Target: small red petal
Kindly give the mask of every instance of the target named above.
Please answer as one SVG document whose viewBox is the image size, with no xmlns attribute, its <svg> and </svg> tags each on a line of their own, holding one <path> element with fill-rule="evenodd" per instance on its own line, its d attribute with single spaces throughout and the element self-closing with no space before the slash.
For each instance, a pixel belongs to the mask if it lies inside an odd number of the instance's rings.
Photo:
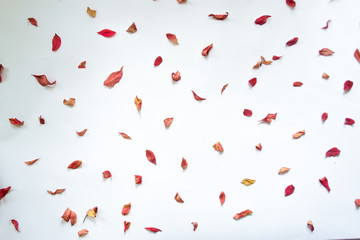
<svg viewBox="0 0 360 240">
<path fill-rule="evenodd" d="M 233 218 L 233 219 L 237 220 L 252 214 L 253 212 L 250 210 L 247 210 L 243 211 L 239 213 L 236 214 Z"/>
<path fill-rule="evenodd" d="M 206 98 L 199 97 L 194 91 L 192 91 L 193 95 L 195 99 L 195 100 L 199 101 L 206 100 Z"/>
<path fill-rule="evenodd" d="M 16 230 L 16 231 L 20 232 L 19 229 L 19 225 L 17 220 L 13 219 L 11 221 L 14 226 Z"/>
<path fill-rule="evenodd" d="M 330 18 L 329 20 L 327 20 L 326 24 L 323 28 L 322 26 L 322 29 L 327 29 L 329 25 L 330 21 L 331 22 Z"/>
<path fill-rule="evenodd" d="M 193 222 L 190 224 L 193 224 L 193 231 L 195 231 L 198 227 L 198 223 L 197 222 Z"/>
<path fill-rule="evenodd" d="M 33 75 L 42 87 L 43 86 L 47 86 L 56 84 L 56 81 L 52 82 L 52 83 L 48 81 L 47 77 L 45 76 L 47 75 Z"/>
<path fill-rule="evenodd" d="M 355 201 L 354 201 L 357 207 L 359 208 L 360 206 L 360 199 L 355 199 Z"/>
<path fill-rule="evenodd" d="M 32 25 L 37 27 L 38 26 L 37 21 L 35 18 L 28 18 L 28 20 Z"/>
<path fill-rule="evenodd" d="M 163 231 L 157 228 L 151 227 L 146 227 L 145 229 L 152 232 L 156 233 L 160 231 L 161 232 Z"/>
<path fill-rule="evenodd" d="M 262 25 L 266 23 L 268 18 L 272 17 L 269 15 L 264 15 L 260 17 L 255 20 L 255 24 Z"/>
<path fill-rule="evenodd" d="M 219 198 L 222 206 L 224 204 L 226 197 L 224 192 L 221 192 L 219 196 Z"/>
<path fill-rule="evenodd" d="M 293 185 L 288 185 L 290 186 L 286 187 L 285 192 L 285 196 L 289 196 L 290 195 L 294 192 L 295 188 Z"/>
<path fill-rule="evenodd" d="M 124 216 L 129 214 L 129 213 L 131 209 L 131 203 L 127 204 L 126 203 L 123 207 L 122 211 L 122 215 L 124 215 Z"/>
<path fill-rule="evenodd" d="M 148 160 L 149 161 L 155 165 L 156 165 L 156 160 L 155 156 L 153 152 L 149 150 L 146 150 L 146 156 Z"/>
<path fill-rule="evenodd" d="M 112 173 L 111 175 L 110 171 L 107 170 L 103 172 L 103 177 L 106 179 L 112 177 Z"/>
<path fill-rule="evenodd" d="M 181 166 L 183 169 L 184 171 L 186 169 L 188 165 L 187 161 L 183 158 L 182 159 Z"/>
<path fill-rule="evenodd" d="M 347 80 L 344 84 L 344 91 L 350 91 L 353 86 L 353 82 L 349 80 Z"/>
<path fill-rule="evenodd" d="M 282 56 L 278 56 L 274 55 L 272 58 L 272 60 L 276 61 L 277 60 L 281 58 L 282 58 Z"/>
<path fill-rule="evenodd" d="M 126 31 L 130 33 L 134 33 L 137 32 L 137 28 L 134 22 L 132 24 Z"/>
<path fill-rule="evenodd" d="M 79 168 L 82 164 L 82 161 L 78 160 L 77 160 L 73 162 L 68 166 L 68 169 L 75 169 Z"/>
<path fill-rule="evenodd" d="M 330 193 L 330 187 L 329 189 L 328 181 L 326 177 L 322 177 L 324 178 L 319 179 L 319 181 Z"/>
<path fill-rule="evenodd" d="M 159 56 L 155 59 L 154 64 L 154 66 L 159 66 L 162 62 L 163 60 L 161 56 Z"/>
<path fill-rule="evenodd" d="M 79 69 L 86 68 L 86 61 L 82 61 L 84 62 L 81 62 L 78 66 Z"/>
<path fill-rule="evenodd" d="M 360 53 L 359 49 L 356 49 L 354 53 L 354 56 L 356 60 L 360 63 Z"/>
<path fill-rule="evenodd" d="M 212 17 L 217 20 L 224 20 L 228 17 L 229 13 L 227 11 L 226 13 L 222 15 L 216 14 L 210 14 L 207 16 Z"/>
<path fill-rule="evenodd" d="M 294 82 L 293 85 L 295 87 L 299 87 L 303 85 L 303 83 L 301 82 Z"/>
<path fill-rule="evenodd" d="M 166 36 L 173 44 L 178 45 L 178 41 L 176 35 L 175 34 L 167 33 Z"/>
<path fill-rule="evenodd" d="M 40 159 L 38 157 L 37 159 L 29 161 L 26 161 L 25 164 L 30 165 L 32 165 Z"/>
<path fill-rule="evenodd" d="M 295 45 L 298 41 L 298 37 L 296 37 L 290 40 L 286 43 L 287 46 L 291 46 Z"/>
<path fill-rule="evenodd" d="M 307 225 L 308 227 L 311 231 L 312 233 L 314 231 L 314 227 L 312 221 L 310 220 L 308 220 Z"/>
<path fill-rule="evenodd" d="M 255 86 L 257 82 L 257 78 L 253 77 L 255 78 L 253 78 L 248 81 L 251 86 L 254 87 Z"/>
<path fill-rule="evenodd" d="M 352 125 L 356 122 L 352 119 L 350 118 L 345 118 L 345 125 Z"/>
<path fill-rule="evenodd" d="M 252 111 L 248 109 L 244 109 L 243 114 L 248 117 L 251 117 L 252 115 Z"/>
<path fill-rule="evenodd" d="M 172 73 L 172 75 L 171 75 L 173 80 L 175 81 L 179 81 L 181 78 L 180 73 L 178 70 L 176 73 Z"/>
<path fill-rule="evenodd" d="M 77 135 L 79 136 L 83 136 L 87 131 L 87 129 L 84 129 L 84 130 L 80 132 L 76 131 Z"/>
<path fill-rule="evenodd" d="M 9 120 L 12 125 L 19 126 L 23 126 L 24 125 L 24 121 L 21 121 L 16 118 L 9 118 Z"/>
<path fill-rule="evenodd" d="M 126 232 L 129 228 L 131 224 L 130 222 L 124 221 L 124 232 Z"/>
<path fill-rule="evenodd" d="M 325 56 L 330 56 L 335 53 L 331 50 L 327 48 L 322 48 L 324 49 L 319 50 L 319 54 Z"/>
<path fill-rule="evenodd" d="M 60 48 L 61 44 L 61 38 L 56 34 L 55 34 L 52 41 L 52 51 L 56 51 Z"/>
<path fill-rule="evenodd" d="M 340 153 L 342 151 L 335 147 L 333 148 L 332 148 L 326 152 L 326 157 L 338 156 Z"/>
<path fill-rule="evenodd" d="M 325 122 L 326 121 L 328 117 L 328 113 L 324 112 L 321 117 L 323 122 Z"/>
<path fill-rule="evenodd" d="M 140 175 L 135 175 L 135 183 L 137 184 L 141 184 L 142 182 L 142 176 Z"/>
<path fill-rule="evenodd" d="M 173 121 L 173 118 L 166 118 L 164 121 L 165 127 L 169 127 Z"/>
<path fill-rule="evenodd" d="M 0 190 L 0 200 L 6 196 L 11 188 L 10 185 L 9 187 L 1 189 Z"/>
<path fill-rule="evenodd" d="M 271 121 L 276 119 L 277 113 L 273 114 L 269 114 L 263 119 L 259 121 L 270 123 L 271 123 Z"/>
<path fill-rule="evenodd" d="M 228 84 L 224 85 L 221 91 L 221 95 L 223 93 L 226 88 L 227 88 Z"/>
<path fill-rule="evenodd" d="M 295 7 L 296 6 L 296 2 L 293 0 L 286 0 L 286 4 L 291 7 Z"/>
<path fill-rule="evenodd" d="M 255 146 L 257 150 L 261 151 L 262 150 L 262 146 L 259 142 L 259 144 Z"/>
<path fill-rule="evenodd" d="M 210 46 L 205 47 L 202 51 L 202 55 L 204 56 L 208 56 L 209 52 L 213 47 L 213 44 L 208 45 Z"/>
<path fill-rule="evenodd" d="M 129 139 L 131 139 L 126 133 L 120 132 L 118 133 L 125 139 L 131 140 Z"/>
<path fill-rule="evenodd" d="M 109 29 L 104 29 L 98 32 L 98 34 L 102 35 L 104 37 L 111 37 L 115 35 L 116 33 L 116 32 Z"/>
</svg>

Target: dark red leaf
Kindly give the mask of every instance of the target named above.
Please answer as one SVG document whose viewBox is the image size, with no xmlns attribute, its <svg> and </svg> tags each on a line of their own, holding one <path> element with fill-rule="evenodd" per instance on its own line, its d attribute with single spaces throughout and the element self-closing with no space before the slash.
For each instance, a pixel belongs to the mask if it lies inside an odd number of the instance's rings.
<svg viewBox="0 0 360 240">
<path fill-rule="evenodd" d="M 301 82 L 294 82 L 293 85 L 295 87 L 299 87 L 303 85 L 303 83 Z"/>
<path fill-rule="evenodd" d="M 277 115 L 277 113 L 273 114 L 269 114 L 263 119 L 259 121 L 270 123 L 271 123 L 272 119 L 275 120 Z"/>
<path fill-rule="evenodd" d="M 79 70 L 80 69 L 86 68 L 86 61 L 82 61 L 84 62 L 81 62 L 78 66 Z"/>
<path fill-rule="evenodd" d="M 354 53 L 354 56 L 356 60 L 360 63 L 360 54 L 359 49 L 356 49 Z"/>
<path fill-rule="evenodd" d="M 161 56 L 159 56 L 155 59 L 154 64 L 154 66 L 159 66 L 162 62 L 163 60 Z"/>
<path fill-rule="evenodd" d="M 210 50 L 212 49 L 213 45 L 213 44 L 208 45 L 210 46 L 205 47 L 202 51 L 202 55 L 204 56 L 208 56 Z"/>
<path fill-rule="evenodd" d="M 193 222 L 190 224 L 193 224 L 193 231 L 195 231 L 198 227 L 198 223 L 197 222 Z"/>
<path fill-rule="evenodd" d="M 37 80 L 41 86 L 47 86 L 56 84 L 56 81 L 52 82 L 52 83 L 48 81 L 47 77 L 45 76 L 47 75 L 33 75 Z"/>
<path fill-rule="evenodd" d="M 323 122 L 325 122 L 326 121 L 328 117 L 328 113 L 324 112 L 321 117 Z"/>
<path fill-rule="evenodd" d="M 149 150 L 146 150 L 146 156 L 148 160 L 149 161 L 155 165 L 156 165 L 156 160 L 155 156 L 153 152 Z"/>
<path fill-rule="evenodd" d="M 352 119 L 350 118 L 345 118 L 345 125 L 352 125 L 356 122 Z"/>
<path fill-rule="evenodd" d="M 295 7 L 296 6 L 296 2 L 293 0 L 286 0 L 286 4 L 291 7 Z"/>
<path fill-rule="evenodd" d="M 6 196 L 11 188 L 10 185 L 9 187 L 1 189 L 0 190 L 0 200 Z"/>
<path fill-rule="evenodd" d="M 178 41 L 176 35 L 175 34 L 167 33 L 166 36 L 173 44 L 178 45 Z"/>
<path fill-rule="evenodd" d="M 272 17 L 269 15 L 264 15 L 260 17 L 255 20 L 255 24 L 262 25 L 266 23 L 268 18 Z"/>
<path fill-rule="evenodd" d="M 335 147 L 333 148 L 332 148 L 326 152 L 326 157 L 338 156 L 340 153 L 342 151 Z"/>
<path fill-rule="evenodd" d="M 252 115 L 252 111 L 248 109 L 244 109 L 243 114 L 248 117 L 251 117 Z"/>
<path fill-rule="evenodd" d="M 285 196 L 289 196 L 290 195 L 294 192 L 295 188 L 293 185 L 290 185 L 286 187 L 285 192 Z"/>
<path fill-rule="evenodd" d="M 68 169 L 75 169 L 79 168 L 82 164 L 82 161 L 78 160 L 77 160 L 73 162 L 68 166 Z"/>
<path fill-rule="evenodd" d="M 112 87 L 120 81 L 123 75 L 123 65 L 120 70 L 115 72 L 111 73 L 108 77 L 104 82 L 104 85 L 110 87 Z"/>
<path fill-rule="evenodd" d="M 221 95 L 223 93 L 226 88 L 227 88 L 228 84 L 224 85 L 221 91 Z"/>
<path fill-rule="evenodd" d="M 2 76 L 1 76 L 4 68 L 2 64 L 0 64 L 0 84 L 2 81 Z"/>
<path fill-rule="evenodd" d="M 116 32 L 109 29 L 104 29 L 98 32 L 98 34 L 102 35 L 104 37 L 111 37 L 115 35 L 116 33 Z"/>
<path fill-rule="evenodd" d="M 319 181 L 330 193 L 330 187 L 329 189 L 328 181 L 326 177 L 322 177 L 324 178 L 319 179 Z"/>
<path fill-rule="evenodd" d="M 135 175 L 135 183 L 137 184 L 141 184 L 142 182 L 142 176 L 140 175 Z"/>
<path fill-rule="evenodd" d="M 146 227 L 145 229 L 152 232 L 156 233 L 160 231 L 161 232 L 163 231 L 157 228 L 151 227 Z"/>
<path fill-rule="evenodd" d="M 56 51 L 60 48 L 61 44 L 61 38 L 56 34 L 55 34 L 52 41 L 52 51 Z"/>
<path fill-rule="evenodd" d="M 219 198 L 222 206 L 224 204 L 226 197 L 224 192 L 222 191 L 219 196 Z"/>
<path fill-rule="evenodd" d="M 194 91 L 192 91 L 193 95 L 195 99 L 195 100 L 199 101 L 206 100 L 206 98 L 202 98 L 197 95 Z"/>
<path fill-rule="evenodd" d="M 19 225 L 17 220 L 13 219 L 11 221 L 14 226 L 16 230 L 16 231 L 20 232 L 19 229 Z"/>
<path fill-rule="evenodd" d="M 112 173 L 111 175 L 110 171 L 107 170 L 103 172 L 103 177 L 106 179 L 112 177 Z"/>
<path fill-rule="evenodd" d="M 327 20 L 326 24 L 323 28 L 322 26 L 322 29 L 327 29 L 329 25 L 330 21 L 331 22 L 330 18 L 329 20 Z"/>
<path fill-rule="evenodd" d="M 32 25 L 37 27 L 38 26 L 37 21 L 35 18 L 28 18 L 28 20 Z"/>
<path fill-rule="evenodd" d="M 292 46 L 298 42 L 298 37 L 296 37 L 290 40 L 285 44 L 288 46 Z"/>
<path fill-rule="evenodd" d="M 9 120 L 12 125 L 19 126 L 23 126 L 24 125 L 24 121 L 21 121 L 16 118 L 9 118 Z"/>
<path fill-rule="evenodd" d="M 42 118 L 42 116 L 39 116 L 39 120 L 40 124 L 45 124 L 45 120 L 46 119 Z"/>
<path fill-rule="evenodd" d="M 179 81 L 181 78 L 180 73 L 178 70 L 176 73 L 172 73 L 172 75 L 171 75 L 173 80 L 175 81 Z"/>
<path fill-rule="evenodd" d="M 347 80 L 344 84 L 344 91 L 350 91 L 353 86 L 353 82 L 349 80 Z"/>
<path fill-rule="evenodd" d="M 224 15 L 214 14 L 210 14 L 207 16 L 212 17 L 217 20 L 224 20 L 228 17 L 229 13 L 227 11 Z"/>
<path fill-rule="evenodd" d="M 255 77 L 253 78 L 248 81 L 251 86 L 254 87 L 255 86 L 257 82 L 257 78 Z"/>
<path fill-rule="evenodd" d="M 281 56 L 277 56 L 275 55 L 272 57 L 272 61 L 273 59 L 275 61 L 280 59 L 281 58 L 283 57 Z"/>
<path fill-rule="evenodd" d="M 87 129 L 84 129 L 84 130 L 80 132 L 76 131 L 77 135 L 79 136 L 83 136 L 87 131 Z"/>
</svg>

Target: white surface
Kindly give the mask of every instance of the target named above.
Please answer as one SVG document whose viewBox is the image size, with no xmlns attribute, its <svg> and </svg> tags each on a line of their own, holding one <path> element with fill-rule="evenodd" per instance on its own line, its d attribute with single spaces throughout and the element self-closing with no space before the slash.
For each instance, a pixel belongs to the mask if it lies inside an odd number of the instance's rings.
<svg viewBox="0 0 360 240">
<path fill-rule="evenodd" d="M 78 230 L 85 228 L 90 232 L 84 239 L 316 239 L 360 237 L 360 212 L 355 208 L 354 199 L 360 198 L 358 153 L 360 92 L 359 83 L 360 66 L 353 56 L 355 49 L 360 48 L 359 0 L 298 0 L 295 9 L 288 8 L 284 0 L 208 0 L 190 0 L 181 6 L 174 0 L 90 1 L 56 0 L 2 0 L 0 11 L 0 62 L 6 68 L 0 88 L 0 188 L 12 186 L 10 193 L 0 201 L 0 239 L 76 239 Z M 124 77 L 112 90 L 102 85 L 111 72 L 117 71 L 124 65 Z M 78 214 L 78 223 L 72 227 L 60 219 L 67 206 Z M 30 74 L 46 74 L 50 81 L 58 81 L 54 88 L 41 87 Z M 272 55 L 284 55 L 281 60 L 255 70 L 251 67 L 263 56 L 270 61 Z M 56 32 L 63 40 L 58 52 L 51 52 L 51 40 Z M 82 221 L 86 211 L 95 206 L 99 207 L 97 219 Z M 326 150 L 336 146 L 342 151 L 338 158 L 324 158 Z M 257 122 L 268 114 L 277 112 L 279 117 L 269 125 Z M 231 13 L 225 21 L 216 21 L 206 16 L 211 13 L 226 13 Z M 254 215 L 236 221 L 232 219 L 235 214 L 250 208 Z M 104 38 L 96 33 L 106 27 L 118 33 L 112 38 Z M 145 149 L 153 150 L 157 159 L 157 166 L 147 162 Z M 8 120 L 12 116 L 26 122 L 22 128 L 11 127 Z M 272 15 L 264 26 L 254 25 L 254 19 L 266 14 Z M 332 57 L 319 56 L 317 51 L 326 47 L 336 52 Z M 351 79 L 355 85 L 349 93 L 343 94 L 343 82 Z M 165 37 L 165 33 L 175 33 L 180 45 L 174 46 Z M 70 171 L 66 167 L 75 160 L 83 160 L 83 167 Z M 292 183 L 295 187 L 295 194 L 284 198 L 284 188 Z M 223 154 L 218 154 L 211 146 L 220 140 L 225 150 Z M 317 179 L 328 177 L 331 193 L 327 192 Z M 211 43 L 215 45 L 206 59 L 201 55 L 202 49 Z M 134 101 L 136 95 L 144 101 L 141 113 L 137 112 Z M 177 84 L 171 81 L 171 73 L 180 70 L 182 78 Z M 305 128 L 307 134 L 298 140 L 292 140 L 292 134 Z M 131 202 L 132 208 L 128 216 L 121 216 L 122 206 Z M 248 188 L 240 183 L 243 178 L 256 179 L 256 183 Z M 130 34 L 125 31 L 134 20 L 138 28 L 138 33 Z M 62 101 L 71 97 L 77 98 L 73 108 L 63 105 Z M 174 122 L 168 130 L 164 128 L 163 119 L 174 116 Z M 9 219 L 18 219 L 21 232 L 17 233 L 11 225 Z M 62 195 L 52 196 L 45 191 L 66 188 Z M 86 12 L 87 6 L 98 11 L 95 19 L 89 17 Z M 135 187 L 134 174 L 143 175 L 143 184 Z M 297 35 L 299 42 L 291 47 L 285 47 L 285 43 Z M 154 234 L 146 231 L 143 227 L 158 227 L 164 231 Z M 292 168 L 288 174 L 280 176 L 276 173 L 283 166 Z M 355 126 L 344 126 L 345 116 L 356 120 Z M 201 102 L 194 101 L 191 90 L 208 100 Z M 190 163 L 186 172 L 180 167 L 182 156 Z M 104 181 L 101 173 L 109 169 L 114 177 Z M 159 67 L 153 68 L 154 59 L 160 55 L 164 61 Z M 218 196 L 222 190 L 226 195 L 226 203 L 221 207 Z M 123 220 L 132 222 L 129 231 L 123 234 Z M 312 234 L 306 226 L 307 220 L 312 220 L 316 229 Z M 243 108 L 250 108 L 254 115 L 249 118 L 242 115 Z M 258 84 L 250 89 L 247 80 L 258 77 Z M 38 29 L 27 22 L 28 17 L 37 18 Z M 329 119 L 323 125 L 320 118 L 323 112 L 329 112 Z M 173 199 L 177 191 L 186 203 L 180 204 Z M 89 129 L 84 137 L 77 137 L 75 130 Z M 39 161 L 29 168 L 24 162 L 40 157 Z M 133 140 L 126 140 L 119 136 L 118 131 L 127 133 Z M 291 86 L 294 81 L 301 81 L 305 84 L 298 89 Z M 87 60 L 86 69 L 77 69 L 78 63 Z M 192 231 L 192 221 L 200 223 L 196 232 Z M 37 118 L 42 115 L 47 123 L 41 126 Z M 328 19 L 332 20 L 327 30 L 321 30 Z M 323 71 L 330 75 L 329 81 L 321 78 Z M 260 142 L 263 146 L 261 153 L 254 148 Z M 221 87 L 227 83 L 229 87 L 220 95 Z"/>
</svg>

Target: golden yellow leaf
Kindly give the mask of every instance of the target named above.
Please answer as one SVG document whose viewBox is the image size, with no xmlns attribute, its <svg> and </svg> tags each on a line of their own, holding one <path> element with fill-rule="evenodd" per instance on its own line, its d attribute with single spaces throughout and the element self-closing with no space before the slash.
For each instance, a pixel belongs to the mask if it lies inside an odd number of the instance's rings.
<svg viewBox="0 0 360 240">
<path fill-rule="evenodd" d="M 88 7 L 87 6 L 87 11 L 88 15 L 94 18 L 96 17 L 96 10 L 93 10 Z"/>
<path fill-rule="evenodd" d="M 249 186 L 253 184 L 253 182 L 254 184 L 256 180 L 248 179 L 250 178 L 246 178 L 244 179 L 243 179 L 241 183 L 247 186 Z"/>
</svg>

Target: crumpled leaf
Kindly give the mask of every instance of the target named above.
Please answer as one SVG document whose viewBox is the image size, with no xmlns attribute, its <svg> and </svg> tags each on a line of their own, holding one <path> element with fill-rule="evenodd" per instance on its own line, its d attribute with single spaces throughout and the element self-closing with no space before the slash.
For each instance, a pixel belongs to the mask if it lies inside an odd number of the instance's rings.
<svg viewBox="0 0 360 240">
<path fill-rule="evenodd" d="M 164 121 L 164 123 L 165 127 L 169 127 L 173 121 L 173 118 L 166 118 Z"/>
<path fill-rule="evenodd" d="M 254 23 L 260 25 L 262 25 L 266 23 L 268 18 L 272 17 L 269 15 L 264 15 L 256 19 Z"/>
<path fill-rule="evenodd" d="M 140 175 L 135 175 L 135 183 L 137 184 L 141 184 L 142 182 L 142 176 Z"/>
<path fill-rule="evenodd" d="M 40 159 L 38 157 L 37 159 L 29 161 L 26 161 L 25 164 L 30 165 L 32 165 Z"/>
<path fill-rule="evenodd" d="M 359 49 L 356 49 L 354 53 L 354 56 L 356 60 L 360 63 L 360 53 Z"/>
<path fill-rule="evenodd" d="M 322 78 L 327 79 L 329 79 L 330 76 L 328 74 L 324 73 L 322 74 Z"/>
<path fill-rule="evenodd" d="M 298 41 L 298 37 L 296 37 L 290 40 L 286 43 L 287 46 L 291 46 L 295 45 Z"/>
<path fill-rule="evenodd" d="M 325 122 L 326 121 L 328 117 L 328 113 L 324 112 L 321 117 L 323 122 Z"/>
<path fill-rule="evenodd" d="M 208 45 L 210 46 L 205 47 L 202 51 L 202 55 L 204 56 L 208 56 L 209 52 L 213 47 L 213 44 Z"/>
<path fill-rule="evenodd" d="M 149 161 L 155 165 L 156 165 L 156 160 L 155 156 L 153 152 L 149 150 L 146 150 L 146 156 L 148 160 Z"/>
<path fill-rule="evenodd" d="M 52 51 L 56 51 L 60 48 L 61 44 L 61 40 L 60 36 L 58 36 L 55 32 L 55 34 L 52 40 Z"/>
<path fill-rule="evenodd" d="M 104 179 L 108 179 L 108 178 L 112 177 L 112 175 L 110 171 L 107 170 L 103 172 L 103 175 Z"/>
<path fill-rule="evenodd" d="M 353 82 L 349 80 L 347 80 L 346 82 L 345 80 L 344 87 L 344 91 L 350 91 L 353 85 Z"/>
<path fill-rule="evenodd" d="M 308 227 L 311 231 L 312 233 L 314 231 L 314 227 L 312 221 L 310 220 L 308 220 L 307 225 Z"/>
<path fill-rule="evenodd" d="M 350 118 L 345 118 L 345 125 L 352 125 L 356 122 L 352 119 Z"/>
<path fill-rule="evenodd" d="M 76 213 L 68 208 L 67 208 L 64 213 L 62 217 L 64 221 L 69 222 L 70 219 L 70 221 L 72 226 L 76 224 L 77 220 L 77 216 Z"/>
<path fill-rule="evenodd" d="M 326 157 L 330 157 L 337 156 L 340 154 L 341 150 L 337 149 L 339 148 L 334 147 L 332 148 L 326 152 Z"/>
<path fill-rule="evenodd" d="M 21 232 L 19 230 L 19 225 L 17 220 L 13 219 L 12 218 L 11 222 L 14 226 L 17 232 Z"/>
<path fill-rule="evenodd" d="M 84 129 L 84 130 L 80 132 L 76 131 L 77 135 L 79 136 L 83 136 L 87 131 L 87 129 Z"/>
<path fill-rule="evenodd" d="M 225 151 L 224 150 L 220 142 L 218 142 L 214 144 L 213 147 L 216 151 L 221 152 Z"/>
<path fill-rule="evenodd" d="M 296 2 L 293 0 L 286 0 L 286 4 L 291 7 L 295 7 L 296 6 Z"/>
<path fill-rule="evenodd" d="M 79 70 L 80 69 L 86 68 L 86 61 L 82 61 L 84 62 L 81 62 L 78 66 Z"/>
<path fill-rule="evenodd" d="M 172 75 L 171 75 L 173 80 L 175 81 L 179 81 L 181 78 L 180 73 L 178 70 L 176 73 L 172 73 Z"/>
<path fill-rule="evenodd" d="M 209 14 L 208 17 L 212 17 L 217 20 L 224 20 L 228 17 L 229 13 L 227 11 L 226 13 L 222 15 L 220 14 Z"/>
<path fill-rule="evenodd" d="M 193 231 L 196 231 L 197 227 L 198 229 L 198 224 L 199 223 L 195 222 L 190 223 L 193 224 Z"/>
<path fill-rule="evenodd" d="M 76 101 L 76 99 L 75 98 L 71 98 L 68 100 L 64 99 L 63 102 L 63 104 L 68 106 L 73 107 Z"/>
<path fill-rule="evenodd" d="M 166 36 L 168 39 L 169 40 L 175 45 L 178 45 L 178 43 L 179 45 L 178 40 L 175 34 L 167 33 Z"/>
<path fill-rule="evenodd" d="M 47 190 L 48 193 L 52 195 L 55 195 L 63 193 L 66 189 L 56 189 L 54 192 L 49 190 Z"/>
<path fill-rule="evenodd" d="M 9 120 L 12 125 L 19 126 L 23 126 L 24 125 L 24 121 L 21 121 L 16 118 L 9 118 Z"/>
<path fill-rule="evenodd" d="M 124 232 L 125 232 L 130 228 L 131 222 L 124 221 Z"/>
<path fill-rule="evenodd" d="M 284 167 L 280 168 L 280 169 L 278 173 L 280 176 L 280 174 L 284 174 L 290 171 L 290 168 Z"/>
<path fill-rule="evenodd" d="M 261 62 L 265 65 L 269 65 L 273 62 L 272 61 L 266 60 L 262 55 L 261 57 Z"/>
<path fill-rule="evenodd" d="M 222 206 L 224 204 L 226 197 L 225 193 L 222 191 L 219 196 L 219 198 Z"/>
<path fill-rule="evenodd" d="M 184 202 L 178 193 L 177 192 L 174 198 L 178 203 L 184 203 Z"/>
<path fill-rule="evenodd" d="M 200 101 L 206 100 L 206 98 L 199 97 L 193 90 L 192 92 L 195 100 Z"/>
<path fill-rule="evenodd" d="M 122 211 L 122 215 L 124 215 L 124 216 L 129 214 L 129 213 L 131 209 L 131 203 L 127 204 L 126 203 L 123 207 Z"/>
<path fill-rule="evenodd" d="M 255 146 L 257 150 L 261 151 L 262 150 L 262 146 L 260 142 L 259 144 L 258 144 Z"/>
<path fill-rule="evenodd" d="M 98 212 L 98 208 L 97 206 L 92 209 L 90 209 L 86 212 L 86 216 L 84 218 L 83 222 L 85 221 L 87 217 L 96 218 L 97 212 Z"/>
<path fill-rule="evenodd" d="M 28 20 L 32 25 L 37 27 L 38 25 L 37 20 L 36 19 L 31 17 L 32 18 L 28 18 Z"/>
<path fill-rule="evenodd" d="M 10 187 L 0 189 L 0 200 L 6 196 L 10 190 L 11 188 L 11 186 L 8 186 Z"/>
<path fill-rule="evenodd" d="M 161 232 L 163 231 L 157 228 L 151 227 L 146 227 L 145 229 L 152 232 L 156 233 L 160 231 Z"/>
<path fill-rule="evenodd" d="M 88 15 L 94 18 L 96 17 L 96 10 L 93 10 L 88 7 L 87 6 L 87 11 Z"/>
<path fill-rule="evenodd" d="M 244 109 L 243 114 L 244 115 L 248 117 L 251 117 L 252 115 L 252 111 L 248 109 Z"/>
<path fill-rule="evenodd" d="M 132 138 L 130 137 L 125 133 L 121 132 L 120 132 L 118 133 L 125 139 L 129 140 Z"/>
<path fill-rule="evenodd" d="M 183 169 L 184 170 L 187 168 L 188 164 L 186 160 L 187 159 L 182 158 L 181 166 Z"/>
<path fill-rule="evenodd" d="M 56 81 L 52 82 L 52 83 L 48 81 L 47 77 L 45 76 L 47 75 L 33 75 L 37 80 L 41 86 L 47 86 L 56 84 Z"/>
<path fill-rule="evenodd" d="M 68 169 L 75 169 L 79 168 L 82 164 L 82 161 L 78 160 L 77 160 L 73 162 L 68 166 Z"/>
<path fill-rule="evenodd" d="M 300 138 L 301 136 L 305 134 L 305 130 L 303 130 L 298 132 L 294 134 L 293 133 L 293 138 L 296 139 Z"/>
<path fill-rule="evenodd" d="M 331 50 L 327 48 L 322 48 L 324 49 L 319 50 L 319 54 L 325 56 L 330 56 L 335 53 Z"/>
<path fill-rule="evenodd" d="M 262 61 L 258 61 L 253 67 L 253 69 L 258 69 L 261 65 L 262 67 Z"/>
<path fill-rule="evenodd" d="M 281 56 L 279 56 L 273 55 L 272 60 L 275 61 L 280 59 L 281 58 L 283 57 Z"/>
<path fill-rule="evenodd" d="M 159 66 L 162 62 L 163 60 L 161 56 L 159 56 L 155 59 L 154 64 L 154 66 Z"/>
<path fill-rule="evenodd" d="M 126 30 L 128 33 L 133 33 L 137 32 L 137 28 L 134 22 L 133 22 L 131 26 Z"/>
<path fill-rule="evenodd" d="M 271 123 L 271 121 L 276 119 L 277 113 L 273 114 L 269 114 L 263 119 L 259 121 L 270 123 Z"/>
<path fill-rule="evenodd" d="M 142 100 L 140 99 L 136 96 L 136 97 L 134 101 L 135 104 L 138 111 L 140 111 L 142 107 Z"/>
<path fill-rule="evenodd" d="M 327 20 L 326 24 L 323 28 L 322 26 L 322 29 L 327 29 L 329 25 L 330 21 L 331 22 L 330 18 L 329 20 Z"/>
<path fill-rule="evenodd" d="M 302 82 L 296 81 L 298 82 L 294 82 L 293 85 L 295 87 L 300 87 L 304 84 Z"/>
<path fill-rule="evenodd" d="M 104 84 L 105 86 L 112 87 L 120 81 L 123 75 L 123 65 L 120 70 L 115 72 L 111 73 L 104 82 Z"/>
<path fill-rule="evenodd" d="M 360 206 L 360 199 L 355 199 L 355 201 L 354 201 L 357 207 L 359 208 Z"/>
<path fill-rule="evenodd" d="M 247 210 L 243 211 L 239 213 L 235 214 L 236 215 L 232 218 L 236 220 L 237 220 L 244 217 L 252 214 L 253 212 L 250 210 Z"/>
<path fill-rule="evenodd" d="M 251 79 L 248 81 L 248 82 L 251 87 L 254 87 L 255 86 L 257 82 L 257 78 L 255 77 Z"/>
<path fill-rule="evenodd" d="M 83 229 L 78 232 L 78 236 L 81 237 L 86 236 L 88 234 L 88 230 L 84 229 Z"/>
<path fill-rule="evenodd" d="M 108 37 L 107 38 L 114 36 L 116 33 L 116 32 L 109 29 L 104 29 L 98 32 L 96 32 L 104 37 Z"/>
<path fill-rule="evenodd" d="M 221 92 L 221 94 L 224 92 L 228 85 L 229 84 L 227 84 L 223 86 Z"/>
<path fill-rule="evenodd" d="M 328 191 L 329 193 L 330 191 L 330 187 L 329 189 L 328 181 L 326 177 L 322 177 L 324 178 L 319 179 L 319 181 Z"/>
<path fill-rule="evenodd" d="M 244 178 L 241 183 L 247 186 L 249 186 L 255 183 L 256 180 L 253 180 L 248 178 Z"/>
<path fill-rule="evenodd" d="M 45 119 L 41 116 L 39 116 L 39 120 L 40 124 L 43 124 L 41 125 L 45 124 Z"/>
<path fill-rule="evenodd" d="M 286 187 L 285 192 L 285 196 L 289 196 L 289 195 L 293 194 L 293 193 L 295 189 L 296 188 L 292 185 L 290 185 Z"/>
</svg>

